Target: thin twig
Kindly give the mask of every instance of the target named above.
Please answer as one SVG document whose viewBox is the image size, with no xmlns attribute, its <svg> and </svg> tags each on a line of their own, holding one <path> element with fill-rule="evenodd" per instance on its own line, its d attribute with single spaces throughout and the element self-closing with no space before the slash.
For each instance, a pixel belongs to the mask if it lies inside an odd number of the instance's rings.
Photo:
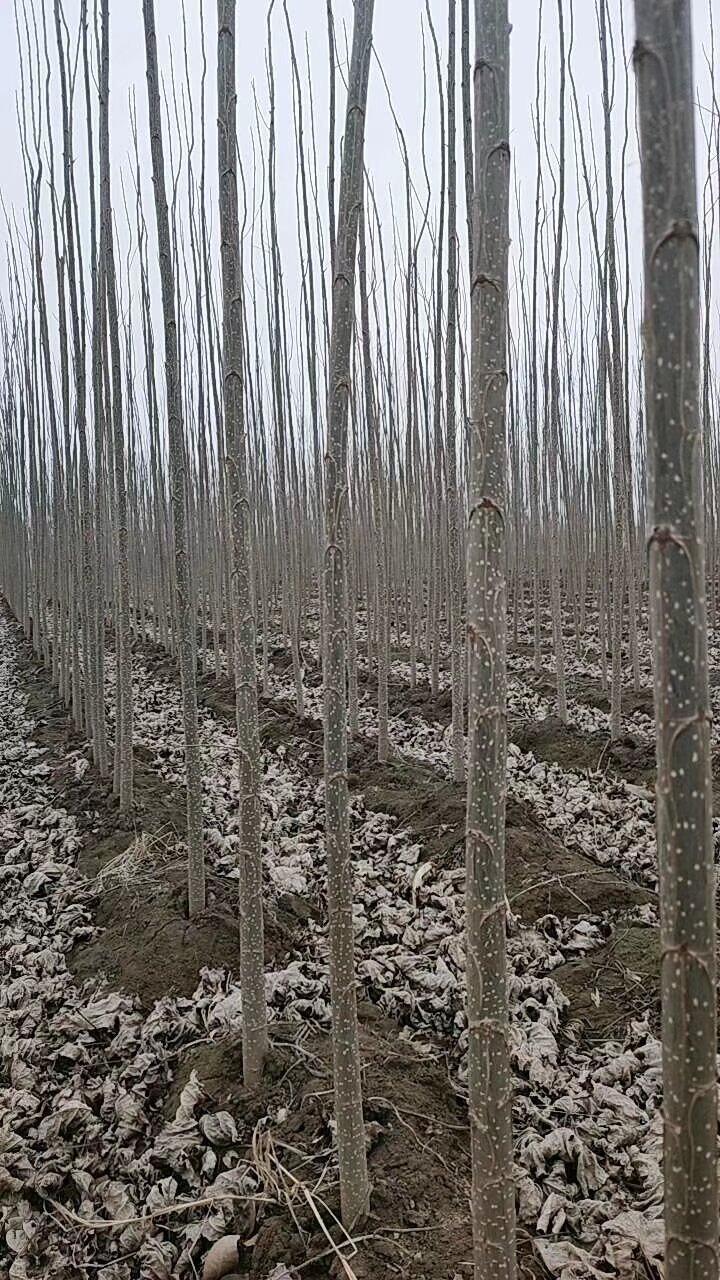
<svg viewBox="0 0 720 1280">
<path fill-rule="evenodd" d="M 49 1204 L 69 1221 L 88 1230 L 106 1230 L 126 1227 L 143 1223 L 167 1216 L 225 1201 L 236 1202 L 275 1203 L 270 1197 L 254 1194 L 242 1195 L 231 1193 L 222 1193 L 159 1208 L 143 1214 L 121 1219 L 84 1218 L 49 1197 L 44 1197 Z"/>
</svg>

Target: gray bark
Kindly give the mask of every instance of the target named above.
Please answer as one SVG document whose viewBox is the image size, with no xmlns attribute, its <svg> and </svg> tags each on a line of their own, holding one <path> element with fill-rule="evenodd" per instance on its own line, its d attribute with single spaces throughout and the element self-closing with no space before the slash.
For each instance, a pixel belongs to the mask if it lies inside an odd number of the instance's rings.
<svg viewBox="0 0 720 1280">
<path fill-rule="evenodd" d="M 82 264 L 74 217 L 76 202 L 71 105 L 68 82 L 68 71 L 59 0 L 54 1 L 54 14 L 60 78 L 63 141 L 63 218 L 65 238 L 68 303 L 71 325 L 75 391 L 75 426 L 77 434 L 79 462 L 79 500 L 82 558 L 82 576 L 78 592 L 81 602 L 84 673 L 84 723 L 92 743 L 95 762 L 102 777 L 107 774 L 107 751 L 105 729 L 105 710 L 98 693 L 97 649 L 98 615 L 98 560 L 96 532 L 93 524 L 87 439 L 87 383 L 84 297 L 81 286 Z"/>
<path fill-rule="evenodd" d="M 448 258 L 447 275 L 448 295 L 446 357 L 446 428 L 448 535 L 448 569 L 451 622 L 452 758 L 454 781 L 463 781 L 465 777 L 463 718 L 463 695 L 464 691 L 462 637 L 462 584 L 460 560 L 455 412 L 456 408 L 457 271 L 458 265 L 456 153 L 456 23 L 455 0 L 448 0 L 448 76 L 447 87 L 448 119 Z"/>
<path fill-rule="evenodd" d="M 159 78 L 153 0 L 142 0 L 146 50 L 149 123 L 164 325 L 166 388 L 168 427 L 168 453 L 175 566 L 175 582 L 187 782 L 188 860 L 188 910 L 191 917 L 205 909 L 205 896 L 201 767 L 198 732 L 194 633 L 195 615 L 191 600 L 186 520 L 186 465 L 179 370 L 175 288 L 165 176 Z"/>
<path fill-rule="evenodd" d="M 644 220 L 645 307 L 644 349 L 647 437 L 650 601 L 654 667 L 657 762 L 657 827 L 661 904 L 661 970 L 664 1104 L 665 1272 L 666 1280 L 715 1280 L 718 1274 L 717 1107 L 714 873 L 711 820 L 712 802 L 704 563 L 702 423 L 700 418 L 699 271 L 690 0 L 635 0 L 636 40 L 634 55 L 637 79 Z"/>
<path fill-rule="evenodd" d="M 223 387 L 227 482 L 232 540 L 232 606 L 234 614 L 236 711 L 239 755 L 240 804 L 240 906 L 241 976 L 243 1007 L 243 1071 L 246 1085 L 258 1082 L 267 1050 L 267 1013 L 264 982 L 264 945 L 262 890 L 261 803 L 260 787 L 261 767 L 255 656 L 256 628 L 251 581 L 251 517 L 248 488 L 243 388 L 243 317 L 242 284 L 239 269 L 235 49 L 236 0 L 218 0 L 218 162 L 223 300 Z"/>
<path fill-rule="evenodd" d="M 512 1152 L 512 1080 L 509 1062 L 505 924 L 506 919 L 504 826 L 505 822 L 507 736 L 506 687 L 506 436 L 509 203 L 509 29 L 507 0 L 475 0 L 476 56 L 474 75 L 475 113 L 475 189 L 471 291 L 470 490 L 467 548 L 467 631 L 469 679 L 466 887 L 467 1005 L 469 1037 L 468 1078 L 472 1165 L 472 1214 L 475 1280 L 512 1280 L 515 1276 L 515 1201 Z"/>
<path fill-rule="evenodd" d="M 605 184 L 606 196 L 605 259 L 607 275 L 608 301 L 612 330 L 612 345 L 607 363 L 613 426 L 613 540 L 612 611 L 613 617 L 610 731 L 613 739 L 619 738 L 621 731 L 622 642 L 625 583 L 626 534 L 628 521 L 627 504 L 628 479 L 625 468 L 624 439 L 625 431 L 620 320 L 616 258 L 611 138 L 611 98 L 608 73 L 606 0 L 601 0 L 599 7 L 599 31 L 603 92 Z M 631 630 L 635 621 L 631 617 Z"/>
<path fill-rule="evenodd" d="M 563 722 L 567 722 L 567 703 L 561 598 L 560 533 L 560 514 L 558 470 L 561 435 L 560 414 L 561 410 L 559 366 L 559 305 L 563 250 L 565 179 L 565 50 L 563 0 L 558 0 L 560 84 L 559 93 L 560 102 L 557 219 L 552 287 L 552 304 L 550 370 L 549 452 L 548 458 L 550 507 L 551 518 L 550 577 L 551 608 L 556 666 L 557 701 L 558 715 Z"/>
<path fill-rule="evenodd" d="M 375 563 L 375 604 L 377 627 L 378 735 L 378 762 L 383 763 L 388 759 L 389 741 L 388 715 L 389 609 L 387 595 L 386 544 L 381 487 L 381 462 L 371 355 L 367 276 L 365 212 L 362 206 L 359 233 L 359 282 L 365 406 L 369 452 Z"/>
<path fill-rule="evenodd" d="M 118 770 L 120 812 L 130 811 L 133 800 L 133 719 L 129 581 L 128 512 L 123 419 L 122 374 L 111 196 L 109 123 L 109 0 L 101 0 L 100 129 L 99 144 L 101 249 L 104 253 L 104 284 L 106 292 L 108 332 L 112 375 L 112 443 L 114 460 L 117 608 L 116 649 L 117 664 L 116 733 L 115 752 Z"/>
<path fill-rule="evenodd" d="M 342 1219 L 347 1228 L 368 1212 L 369 1196 L 362 1103 L 355 979 L 347 766 L 346 635 L 345 595 L 346 575 L 347 446 L 352 342 L 353 338 L 355 266 L 359 214 L 362 194 L 365 115 L 370 64 L 374 0 L 356 0 L 355 6 L 333 274 L 331 338 L 329 362 L 327 440 L 325 462 L 325 523 L 326 547 L 323 584 L 325 600 L 324 719 L 325 787 L 331 1000 L 332 1004 L 335 1099 Z"/>
</svg>

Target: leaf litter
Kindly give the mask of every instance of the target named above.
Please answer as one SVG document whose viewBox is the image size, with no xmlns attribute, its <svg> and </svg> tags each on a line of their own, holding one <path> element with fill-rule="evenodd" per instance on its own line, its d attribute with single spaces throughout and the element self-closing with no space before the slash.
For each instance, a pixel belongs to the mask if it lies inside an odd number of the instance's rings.
<svg viewBox="0 0 720 1280">
<path fill-rule="evenodd" d="M 68 964 L 73 951 L 97 937 L 92 913 L 117 878 L 138 888 L 182 854 L 182 839 L 134 840 L 93 885 L 78 868 L 85 835 L 81 818 L 54 803 L 50 767 L 22 693 L 13 634 L 4 618 L 0 670 L 0 872 L 5 890 L 0 915 L 0 1276 L 21 1280 L 44 1275 L 70 1278 L 89 1265 L 113 1280 L 194 1276 L 213 1243 L 232 1233 L 240 1213 L 250 1244 L 240 1262 L 251 1275 L 268 1276 L 324 1253 L 327 1272 L 337 1259 L 311 1220 L 318 1212 L 327 1232 L 336 1196 L 327 1040 L 330 1013 L 324 919 L 322 786 L 283 745 L 264 754 L 264 846 L 269 914 L 292 892 L 311 908 L 295 930 L 292 954 L 268 970 L 267 989 L 278 1050 L 265 1094 L 252 1102 L 238 1085 L 242 1001 L 232 968 L 203 967 L 192 992 L 164 995 L 147 1008 L 132 992 L 107 989 L 100 977 L 78 984 Z M 540 916 L 529 925 L 509 910 L 511 1052 L 515 1077 L 516 1171 L 521 1232 L 547 1270 L 565 1280 L 581 1275 L 645 1275 L 661 1267 L 661 1066 L 651 1009 L 638 1014 L 608 1043 L 589 1045 L 568 1016 L 569 1000 L 552 974 L 604 947 L 618 924 L 618 911 L 576 917 Z M 364 1008 L 374 1013 L 362 1030 L 374 1097 L 385 1097 L 380 1061 L 397 1056 L 397 1075 L 414 1077 L 402 1111 L 392 1099 L 366 1105 L 376 1204 L 390 1215 L 364 1247 L 333 1240 L 360 1275 L 382 1276 L 383 1242 L 394 1262 L 389 1274 L 433 1275 L 429 1235 L 438 1228 L 419 1200 L 388 1195 L 389 1170 L 376 1155 L 400 1132 L 437 1184 L 438 1167 L 421 1136 L 439 1108 L 438 1132 L 445 1134 L 446 1195 L 457 1200 L 451 1230 L 467 1251 L 467 1158 L 463 1095 L 466 1050 L 462 869 L 437 865 L 392 814 L 375 811 L 356 793 L 352 805 L 358 971 Z M 235 883 L 237 779 L 232 729 L 206 710 L 201 716 L 206 814 L 209 864 L 219 883 Z M 151 676 L 135 664 L 137 734 L 166 783 L 177 786 L 183 772 L 179 704 L 172 682 Z M 618 835 L 626 818 L 596 781 L 570 775 L 564 797 L 593 813 L 594 851 L 611 849 L 613 864 L 652 884 L 651 861 L 632 859 Z M 512 783 L 523 798 L 553 797 L 520 752 Z M 170 1115 L 165 1109 L 176 1079 L 204 1052 L 204 1068 L 187 1074 Z M 412 1097 L 423 1086 L 429 1111 L 414 1128 Z M 415 734 L 417 757 L 434 764 L 427 738 Z M 375 1250 L 371 1271 L 362 1271 L 363 1250 Z M 267 1150 L 282 1153 L 269 1179 Z M 462 1261 L 444 1253 L 450 1277 Z M 213 1089 L 213 1069 L 226 1060 Z M 438 1109 L 439 1081 L 447 1095 Z"/>
</svg>

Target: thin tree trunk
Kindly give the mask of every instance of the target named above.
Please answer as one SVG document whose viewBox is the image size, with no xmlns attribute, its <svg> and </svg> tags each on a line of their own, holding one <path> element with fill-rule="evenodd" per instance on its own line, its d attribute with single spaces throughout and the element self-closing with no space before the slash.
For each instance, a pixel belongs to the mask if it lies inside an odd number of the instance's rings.
<svg viewBox="0 0 720 1280">
<path fill-rule="evenodd" d="M 267 1013 L 264 980 L 264 958 L 260 781 L 261 769 L 255 654 L 256 629 L 251 582 L 251 515 L 249 504 L 243 388 L 243 320 L 242 283 L 239 271 L 235 55 L 236 0 L 218 0 L 218 164 L 223 302 L 223 387 L 228 493 L 232 541 L 236 709 L 239 755 L 240 810 L 240 907 L 241 977 L 243 1008 L 243 1073 L 247 1086 L 258 1082 L 267 1050 Z"/>
<path fill-rule="evenodd" d="M 118 764 L 119 806 L 122 813 L 129 812 L 133 801 L 133 720 L 129 585 L 129 561 L 126 459 L 123 424 L 122 375 L 110 179 L 109 104 L 109 0 L 101 0 L 100 121 L 99 148 L 101 247 L 104 251 L 104 286 L 106 291 L 107 317 L 112 379 L 112 406 L 111 411 L 115 490 L 117 614 L 116 643 L 117 671 L 116 726 L 115 756 Z"/>
<path fill-rule="evenodd" d="M 507 0 L 476 0 L 475 125 L 475 196 L 471 293 L 471 450 L 467 564 L 469 680 L 466 883 L 467 1010 L 469 1037 L 468 1079 L 472 1161 L 472 1211 L 475 1280 L 514 1280 L 516 1273 L 515 1242 L 515 1198 L 512 1151 L 512 1079 L 509 1059 L 505 924 L 505 815 L 507 734 L 506 615 L 506 428 L 509 208 L 509 28 Z"/>
<path fill-rule="evenodd" d="M 324 667 L 325 706 L 324 725 L 325 781 L 330 971 L 333 1029 L 335 1100 L 342 1220 L 347 1229 L 368 1212 L 369 1194 L 363 1118 L 355 980 L 347 766 L 346 637 L 345 597 L 346 567 L 347 446 L 351 356 L 354 321 L 354 281 L 359 212 L 362 195 L 365 114 L 370 64 L 374 0 L 356 0 L 355 6 L 333 274 L 332 313 L 328 395 L 327 447 L 325 460 L 326 546 L 324 577 L 326 645 Z"/>
<path fill-rule="evenodd" d="M 389 602 L 387 598 L 387 585 L 385 531 L 380 477 L 381 469 L 379 434 L 377 424 L 370 341 L 366 251 L 366 221 L 363 203 L 360 217 L 358 258 L 365 408 L 369 452 L 375 560 L 375 602 L 377 630 L 378 730 L 378 762 L 383 763 L 387 760 L 389 745 L 388 712 L 389 623 Z"/>
<path fill-rule="evenodd" d="M 452 768 L 454 781 L 461 782 L 465 776 L 463 714 L 462 585 L 460 558 L 455 413 L 456 409 L 456 344 L 458 295 L 457 282 L 458 260 L 456 156 L 456 9 L 455 0 L 448 0 L 448 78 L 447 82 L 448 166 L 448 228 L 446 380 L 446 435 L 448 530 L 448 568 L 450 612 L 452 737 Z"/>
<path fill-rule="evenodd" d="M 560 284 L 563 251 L 565 174 L 565 50 L 563 0 L 557 0 L 559 29 L 560 90 L 559 159 L 558 203 L 552 290 L 551 346 L 550 357 L 550 400 L 548 453 L 546 459 L 549 472 L 550 512 L 550 583 L 552 619 L 556 665 L 557 706 L 559 717 L 564 723 L 567 719 L 567 709 L 564 644 L 561 598 L 560 529 L 560 508 L 558 490 L 558 478 L 560 439 L 560 421 L 559 332 L 560 325 L 559 314 Z"/>
<path fill-rule="evenodd" d="M 182 403 L 179 373 L 175 288 L 165 176 L 159 77 L 153 0 L 143 0 L 148 96 L 148 111 L 163 310 L 168 431 L 168 454 L 175 567 L 175 582 L 187 782 L 188 864 L 188 911 L 191 918 L 205 909 L 205 894 L 201 766 L 198 727 L 195 656 L 195 610 L 192 606 L 186 520 L 186 451 L 183 436 Z"/>
</svg>

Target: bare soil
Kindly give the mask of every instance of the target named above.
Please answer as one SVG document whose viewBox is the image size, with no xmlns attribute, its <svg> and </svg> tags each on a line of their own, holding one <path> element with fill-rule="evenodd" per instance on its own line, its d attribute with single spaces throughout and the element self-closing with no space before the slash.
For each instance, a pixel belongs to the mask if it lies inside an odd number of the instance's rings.
<svg viewBox="0 0 720 1280">
<path fill-rule="evenodd" d="M 553 971 L 553 977 L 571 1001 L 566 1021 L 578 1023 L 583 1041 L 604 1043 L 609 1038 L 622 1036 L 629 1021 L 650 1007 L 655 1025 L 654 1030 L 659 1033 L 660 1007 L 660 935 L 657 929 L 640 925 L 619 926 L 607 944 L 589 955 L 569 962 Z"/>
<path fill-rule="evenodd" d="M 472 1248 L 467 1205 L 470 1182 L 469 1133 L 466 1104 L 453 1091 L 440 1054 L 428 1060 L 399 1038 L 393 1023 L 378 1020 L 361 1024 L 361 1049 L 372 1197 L 370 1219 L 355 1233 L 361 1237 L 356 1256 L 349 1258 L 357 1280 L 388 1280 L 394 1276 L 415 1280 L 450 1280 L 457 1275 L 470 1275 Z M 229 1110 L 249 1148 L 256 1126 L 285 1107 L 286 1118 L 273 1123 L 273 1152 L 290 1174 L 306 1185 L 316 1184 L 327 1165 L 333 1104 L 331 1047 L 327 1036 L 301 1036 L 296 1026 L 278 1024 L 273 1027 L 273 1045 L 261 1090 L 250 1093 L 242 1087 L 242 1047 L 237 1041 L 200 1045 L 183 1059 L 166 1099 L 165 1113 L 172 1117 L 182 1089 L 194 1069 L 207 1093 L 206 1110 Z M 234 1226 L 249 1244 L 242 1247 L 239 1270 L 251 1277 L 265 1277 L 277 1262 L 304 1266 L 302 1274 L 313 1278 L 342 1275 L 314 1213 L 302 1195 L 295 1195 L 294 1217 L 272 1206 L 251 1225 L 243 1213 Z M 339 1238 L 331 1216 L 340 1214 L 338 1188 L 331 1183 L 319 1190 L 314 1204 L 332 1237 Z"/>
<path fill-rule="evenodd" d="M 532 752 L 538 759 L 558 763 L 566 770 L 601 770 L 621 777 L 630 782 L 652 788 L 655 780 L 655 746 L 630 735 L 624 736 L 616 742 L 611 742 L 609 735 L 601 732 L 587 733 L 571 725 L 563 724 L 557 716 L 552 715 L 541 721 L 521 721 L 511 724 L 511 738 L 522 750 Z"/>
<path fill-rule="evenodd" d="M 240 953 L 236 893 L 231 882 L 209 875 L 207 910 L 190 921 L 187 917 L 186 869 L 183 862 L 158 868 L 129 885 L 108 884 L 98 895 L 93 919 L 102 932 L 89 943 L 74 949 L 68 966 L 79 983 L 103 973 L 112 986 L 134 994 L 147 1012 L 163 995 L 191 995 L 197 986 L 201 968 L 224 968 L 232 977 L 239 975 Z M 293 934 L 293 920 L 290 913 L 267 911 L 265 917 L 265 962 L 268 967 L 283 967 L 298 951 Z"/>
<path fill-rule="evenodd" d="M 607 713 L 610 713 L 610 690 L 602 688 L 600 681 L 591 677 L 574 677 L 568 680 L 567 688 L 568 695 L 576 701 Z M 639 713 L 652 718 L 654 714 L 654 695 L 651 687 L 642 687 L 636 691 L 631 685 L 622 688 L 621 702 L 623 714 L 630 715 Z M 545 669 L 536 674 L 529 674 L 525 677 L 527 681 L 538 693 L 551 698 L 555 696 L 556 684 L 554 674 Z"/>
</svg>

